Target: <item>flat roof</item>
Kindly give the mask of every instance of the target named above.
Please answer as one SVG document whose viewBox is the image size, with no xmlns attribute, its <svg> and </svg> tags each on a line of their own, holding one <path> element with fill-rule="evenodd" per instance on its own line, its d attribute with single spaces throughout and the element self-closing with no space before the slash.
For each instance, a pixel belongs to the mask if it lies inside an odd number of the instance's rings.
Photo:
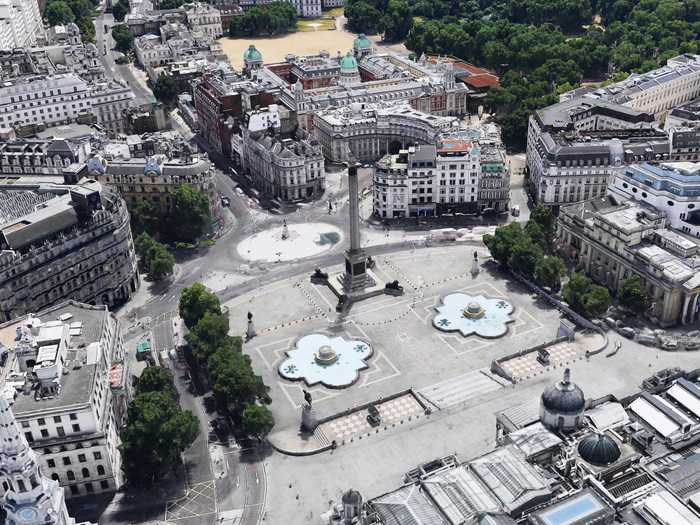
<svg viewBox="0 0 700 525">
<path fill-rule="evenodd" d="M 613 513 L 612 509 L 606 504 L 594 493 L 589 489 L 581 492 L 561 502 L 551 506 L 542 511 L 533 514 L 532 520 L 539 525 L 583 525 L 596 522 L 601 517 Z"/>
</svg>

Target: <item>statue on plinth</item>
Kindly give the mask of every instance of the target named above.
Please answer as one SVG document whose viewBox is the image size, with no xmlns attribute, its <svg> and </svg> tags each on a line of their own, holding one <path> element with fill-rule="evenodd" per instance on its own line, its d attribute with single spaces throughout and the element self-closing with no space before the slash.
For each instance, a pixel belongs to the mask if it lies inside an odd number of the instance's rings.
<svg viewBox="0 0 700 525">
<path fill-rule="evenodd" d="M 283 219 L 282 239 L 283 240 L 285 240 L 289 238 L 289 234 L 288 227 L 286 221 L 286 219 Z"/>
<path fill-rule="evenodd" d="M 249 311 L 247 315 L 248 321 L 246 333 L 246 341 L 250 340 L 257 335 L 253 322 L 253 314 Z"/>
<path fill-rule="evenodd" d="M 314 431 L 318 425 L 318 421 L 315 412 L 312 407 L 312 396 L 307 390 L 303 390 L 305 402 L 302 406 L 302 411 L 301 424 L 300 428 L 302 432 L 314 432 Z"/>
<path fill-rule="evenodd" d="M 475 278 L 479 273 L 480 270 L 479 266 L 478 255 L 477 251 L 474 251 L 474 257 L 472 263 L 471 269 L 471 273 Z"/>
</svg>

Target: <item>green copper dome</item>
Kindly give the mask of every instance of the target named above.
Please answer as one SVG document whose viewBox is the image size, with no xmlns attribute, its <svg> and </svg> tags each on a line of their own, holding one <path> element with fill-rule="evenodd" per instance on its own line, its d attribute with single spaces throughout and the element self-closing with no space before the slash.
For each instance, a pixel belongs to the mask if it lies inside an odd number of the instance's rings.
<svg viewBox="0 0 700 525">
<path fill-rule="evenodd" d="M 346 55 L 342 59 L 340 63 L 341 71 L 357 71 L 358 67 L 357 61 L 349 50 Z"/>
<path fill-rule="evenodd" d="M 256 61 L 262 61 L 262 56 L 260 52 L 256 49 L 255 45 L 250 44 L 248 48 L 244 53 L 243 57 L 244 61 L 249 61 L 247 62 Z"/>
<path fill-rule="evenodd" d="M 353 45 L 355 49 L 363 49 L 372 47 L 372 41 L 367 38 L 365 34 L 360 34 L 354 41 Z"/>
</svg>

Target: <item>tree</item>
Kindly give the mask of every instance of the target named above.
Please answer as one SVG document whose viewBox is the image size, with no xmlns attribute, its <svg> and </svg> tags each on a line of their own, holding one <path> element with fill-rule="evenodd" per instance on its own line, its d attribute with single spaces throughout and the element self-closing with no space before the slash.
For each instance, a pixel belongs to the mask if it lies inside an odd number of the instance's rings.
<svg viewBox="0 0 700 525">
<path fill-rule="evenodd" d="M 63 25 L 74 22 L 75 20 L 75 16 L 69 5 L 65 2 L 60 0 L 49 2 L 45 9 L 44 14 L 50 26 Z"/>
<path fill-rule="evenodd" d="M 219 298 L 202 284 L 202 283 L 196 282 L 191 286 L 183 290 L 179 302 L 179 315 L 183 320 L 188 329 L 192 329 L 204 316 L 207 313 L 221 313 Z"/>
<path fill-rule="evenodd" d="M 155 281 L 160 281 L 173 274 L 175 263 L 175 259 L 174 257 L 163 244 L 157 243 L 154 250 L 151 254 L 148 264 L 148 277 Z"/>
<path fill-rule="evenodd" d="M 172 373 L 166 368 L 155 366 L 150 366 L 146 368 L 138 379 L 137 390 L 139 394 L 150 392 L 162 392 L 170 395 L 174 399 L 178 399 L 177 391 L 174 385 Z"/>
<path fill-rule="evenodd" d="M 112 12 L 114 19 L 120 22 L 124 20 L 125 17 L 129 12 L 128 0 L 121 0 L 113 4 Z"/>
<path fill-rule="evenodd" d="M 585 294 L 583 300 L 584 311 L 589 318 L 595 318 L 603 316 L 605 314 L 611 303 L 610 296 L 607 288 L 597 285 L 592 285 L 588 293 Z"/>
<path fill-rule="evenodd" d="M 561 277 L 565 274 L 566 268 L 563 262 L 559 257 L 553 256 L 545 256 L 540 259 L 536 265 L 534 274 L 536 283 L 540 286 L 549 288 L 554 292 L 558 292 L 561 287 Z"/>
<path fill-rule="evenodd" d="M 264 439 L 272 429 L 274 425 L 274 419 L 272 414 L 267 407 L 257 404 L 250 404 L 243 410 L 242 421 L 243 427 L 248 434 L 253 436 L 260 440 Z"/>
<path fill-rule="evenodd" d="M 529 222 L 531 221 L 537 224 L 540 228 L 549 246 L 552 242 L 556 233 L 556 219 L 550 207 L 539 204 L 531 213 Z"/>
<path fill-rule="evenodd" d="M 528 279 L 532 279 L 535 272 L 536 265 L 543 255 L 541 247 L 536 244 L 527 236 L 523 236 L 513 247 L 508 261 L 508 265 L 511 270 L 522 275 Z"/>
<path fill-rule="evenodd" d="M 373 34 L 378 32 L 382 17 L 382 13 L 375 7 L 366 1 L 360 0 L 361 1 L 347 2 L 345 8 L 345 15 L 347 19 L 347 25 L 350 30 L 360 33 Z"/>
<path fill-rule="evenodd" d="M 158 281 L 172 274 L 174 269 L 175 261 L 174 256 L 169 252 L 165 246 L 155 240 L 147 232 L 143 232 L 137 236 L 134 243 L 136 252 L 141 259 L 141 265 L 151 279 Z"/>
<path fill-rule="evenodd" d="M 592 283 L 591 279 L 583 273 L 579 272 L 575 272 L 564 286 L 562 290 L 562 296 L 571 309 L 580 314 L 585 315 L 584 299 L 587 292 L 591 289 Z"/>
<path fill-rule="evenodd" d="M 127 423 L 121 435 L 122 468 L 129 483 L 137 485 L 151 485 L 181 463 L 181 454 L 197 437 L 199 430 L 198 421 L 191 412 L 182 410 L 169 392 L 144 392 L 138 394 L 129 405 L 127 413 Z"/>
<path fill-rule="evenodd" d="M 172 207 L 168 217 L 168 223 L 169 227 L 168 236 L 175 241 L 193 243 L 206 231 L 210 223 L 210 214 L 209 201 L 207 195 L 188 184 L 184 184 L 178 187 L 171 195 Z"/>
<path fill-rule="evenodd" d="M 175 101 L 180 91 L 177 84 L 176 80 L 172 77 L 161 72 L 156 82 L 153 89 L 154 96 L 160 101 L 167 105 L 172 105 Z"/>
<path fill-rule="evenodd" d="M 526 235 L 534 244 L 538 246 L 544 251 L 548 250 L 549 245 L 542 229 L 535 221 L 529 220 L 526 224 L 524 230 Z"/>
<path fill-rule="evenodd" d="M 229 29 L 229 33 L 231 37 L 252 36 L 260 34 L 275 34 L 287 32 L 296 28 L 297 13 L 294 7 L 290 2 L 278 1 L 267 5 L 255 6 L 240 15 L 233 17 Z"/>
<path fill-rule="evenodd" d="M 619 292 L 619 298 L 620 304 L 638 314 L 642 313 L 647 310 L 648 304 L 647 295 L 642 284 L 641 279 L 638 275 L 633 275 L 625 280 L 622 285 Z"/>
<path fill-rule="evenodd" d="M 246 406 L 253 404 L 259 401 L 267 404 L 271 402 L 268 392 L 268 388 L 259 376 L 254 373 L 249 356 L 237 350 L 231 345 L 224 345 L 215 351 L 209 359 L 208 368 L 210 379 L 212 383 L 212 390 L 217 404 L 221 410 L 225 410 L 236 418 L 240 417 Z"/>
<path fill-rule="evenodd" d="M 404 39 L 411 29 L 413 22 L 413 15 L 410 5 L 404 0 L 389 0 L 388 6 L 385 14 L 381 19 L 381 28 L 384 32 L 384 39 L 388 41 L 399 41 Z"/>
<path fill-rule="evenodd" d="M 521 226 L 517 221 L 504 226 L 496 228 L 494 235 L 487 234 L 483 236 L 483 242 L 488 247 L 492 257 L 502 265 L 507 265 L 512 253 L 513 247 L 525 236 Z"/>
<path fill-rule="evenodd" d="M 145 199 L 139 199 L 130 209 L 131 220 L 130 220 L 132 232 L 138 234 L 145 231 L 155 236 L 159 232 L 159 228 L 162 218 L 159 212 L 153 203 Z"/>
<path fill-rule="evenodd" d="M 120 24 L 112 27 L 112 36 L 116 43 L 116 49 L 123 53 L 127 53 L 131 50 L 133 43 L 134 39 L 133 35 L 125 24 Z"/>
<path fill-rule="evenodd" d="M 227 317 L 220 313 L 216 312 L 206 312 L 203 316 L 189 332 L 185 336 L 187 342 L 190 346 L 194 355 L 202 362 L 206 364 L 210 356 L 221 346 L 226 343 L 228 337 L 229 325 L 229 321 Z"/>
</svg>

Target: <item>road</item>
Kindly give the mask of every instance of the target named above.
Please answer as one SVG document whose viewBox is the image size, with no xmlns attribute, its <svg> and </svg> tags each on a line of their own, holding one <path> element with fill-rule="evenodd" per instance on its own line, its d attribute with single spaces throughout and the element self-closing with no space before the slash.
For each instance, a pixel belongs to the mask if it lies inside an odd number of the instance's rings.
<svg viewBox="0 0 700 525">
<path fill-rule="evenodd" d="M 115 63 L 115 58 L 118 52 L 114 48 L 114 42 L 111 36 L 111 27 L 115 25 L 115 21 L 111 13 L 105 13 L 103 4 L 101 14 L 94 20 L 95 30 L 95 38 L 98 48 L 100 59 L 105 69 L 106 76 L 111 79 L 121 79 L 125 81 L 133 91 L 135 96 L 134 103 L 139 106 L 148 103 L 155 102 L 155 98 L 150 90 L 141 83 L 136 77 L 129 64 L 120 65 Z M 105 26 L 109 30 L 105 33 Z"/>
</svg>

